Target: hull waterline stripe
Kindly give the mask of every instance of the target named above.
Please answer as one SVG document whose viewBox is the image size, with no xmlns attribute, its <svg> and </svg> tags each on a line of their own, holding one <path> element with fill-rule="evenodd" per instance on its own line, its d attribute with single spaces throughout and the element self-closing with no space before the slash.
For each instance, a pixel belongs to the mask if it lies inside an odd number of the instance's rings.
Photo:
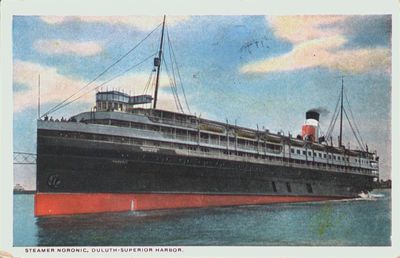
<svg viewBox="0 0 400 258">
<path fill-rule="evenodd" d="M 193 208 L 219 206 L 227 206 L 257 204 L 283 203 L 292 202 L 303 202 L 320 201 L 340 199 L 346 199 L 346 197 L 322 196 L 272 196 L 260 195 L 256 196 L 240 195 L 216 195 L 194 194 L 155 194 L 151 193 L 147 194 L 138 194 L 87 193 L 35 193 L 35 217 L 45 216 L 64 215 L 91 213 L 116 212 L 138 210 L 172 209 L 185 208 Z"/>
</svg>

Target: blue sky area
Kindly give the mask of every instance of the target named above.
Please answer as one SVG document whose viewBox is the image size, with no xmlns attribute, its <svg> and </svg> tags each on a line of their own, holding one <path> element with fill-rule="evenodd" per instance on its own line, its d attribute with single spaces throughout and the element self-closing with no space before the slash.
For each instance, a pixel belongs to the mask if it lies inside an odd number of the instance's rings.
<svg viewBox="0 0 400 258">
<path fill-rule="evenodd" d="M 391 98 L 391 15 L 371 15 L 367 16 L 207 16 L 167 16 L 167 29 L 176 57 L 191 113 L 206 118 L 229 122 L 248 127 L 269 129 L 274 132 L 282 130 L 286 133 L 299 134 L 307 110 L 318 107 L 328 110 L 321 117 L 321 130 L 326 130 L 334 110 L 341 86 L 341 76 L 344 76 L 345 90 L 362 137 L 371 150 L 377 150 L 381 158 L 381 178 L 390 178 L 391 170 L 390 102 Z M 36 152 L 37 86 L 39 73 L 41 77 L 41 114 L 68 97 L 93 79 L 111 64 L 139 42 L 161 23 L 163 17 L 95 17 L 13 16 L 13 31 L 14 151 Z M 162 28 L 158 27 L 141 45 L 89 87 L 84 97 L 51 115 L 56 118 L 66 117 L 89 110 L 94 104 L 95 87 L 101 83 L 120 74 L 118 78 L 101 88 L 118 88 L 128 92 L 142 93 L 148 77 L 152 70 L 152 58 L 132 70 L 121 74 L 122 71 L 156 53 Z M 175 104 L 165 78 L 161 83 L 159 108 L 174 110 Z M 21 183 L 30 189 L 34 184 L 34 172 L 30 169 L 16 168 L 15 183 Z M 357 145 L 348 126 L 344 128 L 344 142 L 356 149 Z M 164 55 L 170 55 L 166 44 Z M 180 89 L 180 100 L 185 103 Z M 337 129 L 333 137 L 338 135 Z"/>
</svg>

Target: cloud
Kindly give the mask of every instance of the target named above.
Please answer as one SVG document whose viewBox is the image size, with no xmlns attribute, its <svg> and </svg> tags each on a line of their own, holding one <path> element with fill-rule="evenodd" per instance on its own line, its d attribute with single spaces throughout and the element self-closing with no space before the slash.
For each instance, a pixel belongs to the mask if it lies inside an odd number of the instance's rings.
<svg viewBox="0 0 400 258">
<path fill-rule="evenodd" d="M 64 16 L 40 16 L 40 19 L 45 22 L 49 24 L 58 24 L 63 23 L 66 19 L 66 17 Z"/>
<path fill-rule="evenodd" d="M 14 112 L 19 112 L 27 108 L 37 107 L 37 96 L 38 92 L 37 88 L 39 73 L 41 80 L 41 104 L 52 103 L 60 103 L 86 85 L 87 81 L 78 79 L 68 76 L 59 73 L 56 68 L 25 61 L 15 60 L 13 68 L 13 85 L 25 85 L 19 90 L 14 92 Z M 95 94 L 94 88 L 98 86 L 100 90 L 117 89 L 129 93 L 137 95 L 144 93 L 144 89 L 147 83 L 149 75 L 144 73 L 136 73 L 134 74 L 128 74 L 121 76 L 101 87 L 99 86 L 109 79 L 100 80 L 81 92 L 86 94 L 78 101 L 90 104 L 95 102 L 94 96 Z M 164 91 L 159 93 L 159 103 L 160 108 L 165 108 L 174 111 L 174 103 L 172 95 Z M 160 79 L 160 88 L 168 87 L 169 81 L 165 78 Z M 153 95 L 154 89 L 150 88 L 145 94 Z"/>
<path fill-rule="evenodd" d="M 145 31 L 150 30 L 154 28 L 162 22 L 162 16 L 40 16 L 41 20 L 49 24 L 53 24 L 53 25 L 65 23 L 73 21 L 77 21 L 91 23 L 103 23 L 115 25 L 123 25 L 133 27 L 139 30 Z M 166 21 L 169 26 L 173 26 L 181 22 L 187 21 L 191 17 L 187 16 L 171 16 L 166 18 Z"/>
<path fill-rule="evenodd" d="M 276 36 L 284 40 L 288 41 L 292 43 L 297 43 L 320 38 L 325 37 L 329 37 L 337 35 L 341 33 L 341 28 L 336 27 L 332 26 L 345 20 L 346 16 L 306 16 L 276 16 L 266 17 L 267 21 L 273 29 Z"/>
<path fill-rule="evenodd" d="M 347 50 L 341 51 L 336 54 L 336 57 L 331 64 L 331 68 L 335 67 L 336 69 L 341 70 L 347 72 L 355 73 L 359 73 L 373 71 L 382 71 L 390 73 L 391 59 L 391 51 L 386 48 L 363 48 L 365 49 L 353 50 Z"/>
<path fill-rule="evenodd" d="M 263 73 L 289 71 L 317 67 L 327 68 L 333 70 L 338 70 L 349 73 L 358 73 L 374 71 L 380 71 L 389 72 L 391 63 L 391 53 L 390 49 L 384 47 L 349 49 L 344 48 L 349 41 L 344 34 L 348 34 L 348 28 L 346 24 L 351 16 L 290 16 L 284 17 L 280 16 L 267 18 L 269 23 L 272 27 L 276 36 L 286 41 L 293 43 L 293 49 L 289 52 L 279 56 L 257 61 L 243 65 L 240 69 L 240 73 Z"/>
<path fill-rule="evenodd" d="M 49 55 L 56 54 L 56 55 L 71 54 L 81 56 L 92 56 L 97 54 L 103 51 L 103 47 L 97 42 L 92 41 L 84 42 L 80 42 L 68 41 L 57 39 L 51 40 L 37 40 L 34 44 L 34 48 L 38 51 Z"/>
<path fill-rule="evenodd" d="M 295 46 L 292 51 L 286 54 L 276 57 L 248 64 L 243 66 L 240 71 L 243 73 L 262 73 L 286 71 L 296 70 L 316 67 L 320 67 L 352 73 L 358 73 L 379 70 L 390 66 L 390 50 L 383 48 L 368 48 L 353 50 L 336 50 L 347 41 L 342 37 L 337 36 L 335 37 L 317 39 L 304 42 Z"/>
<path fill-rule="evenodd" d="M 41 99 L 42 103 L 60 102 L 67 97 L 83 86 L 85 82 L 71 78 L 61 74 L 59 74 L 56 68 L 44 66 L 34 63 L 19 60 L 15 60 L 13 67 L 13 83 L 16 84 L 26 85 L 25 89 L 14 93 L 14 112 L 19 112 L 26 108 L 37 106 L 37 93 L 38 76 L 41 75 Z M 87 96 L 81 100 L 84 101 L 89 101 L 93 99 Z"/>
<path fill-rule="evenodd" d="M 362 47 L 381 46 L 389 46 L 392 36 L 392 20 L 391 15 L 356 15 L 346 21 L 345 26 L 343 26 L 344 33 L 347 37 L 351 38 L 352 43 Z"/>
<path fill-rule="evenodd" d="M 164 91 L 163 91 L 161 95 L 160 93 L 157 102 L 157 109 L 170 110 L 168 111 L 178 112 L 178 110 L 176 106 L 174 98 L 172 94 L 173 93 L 168 93 Z M 183 103 L 181 99 L 181 103 L 183 106 Z M 184 106 L 183 108 L 185 108 Z"/>
</svg>

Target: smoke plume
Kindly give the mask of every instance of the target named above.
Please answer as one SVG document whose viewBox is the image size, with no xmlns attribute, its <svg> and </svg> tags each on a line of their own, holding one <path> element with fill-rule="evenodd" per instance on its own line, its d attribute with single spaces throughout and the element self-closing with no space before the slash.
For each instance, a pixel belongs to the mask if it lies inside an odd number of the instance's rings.
<svg viewBox="0 0 400 258">
<path fill-rule="evenodd" d="M 329 114 L 330 112 L 327 108 L 323 107 L 316 107 L 318 108 L 313 108 L 307 111 L 308 113 L 309 111 L 318 112 L 321 116 L 325 116 Z"/>
</svg>

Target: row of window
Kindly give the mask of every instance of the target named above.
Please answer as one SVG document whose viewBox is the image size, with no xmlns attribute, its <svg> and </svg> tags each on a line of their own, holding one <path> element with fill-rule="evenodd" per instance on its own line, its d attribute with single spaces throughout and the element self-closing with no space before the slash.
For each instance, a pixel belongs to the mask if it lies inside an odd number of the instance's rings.
<svg viewBox="0 0 400 258">
<path fill-rule="evenodd" d="M 198 133 L 197 131 L 187 130 L 176 128 L 168 127 L 153 125 L 144 124 L 119 120 L 96 120 L 95 123 L 100 124 L 107 124 L 122 127 L 129 127 L 142 130 L 147 130 L 171 134 L 179 136 L 190 136 L 199 137 Z M 215 135 L 202 132 L 200 134 L 200 139 L 203 140 L 218 142 L 224 142 L 228 141 L 226 136 Z M 253 141 L 248 141 L 241 139 L 237 139 L 237 143 L 250 146 L 257 146 L 257 142 Z M 228 140 L 232 143 L 236 141 L 235 137 L 230 136 Z M 260 142 L 261 145 L 264 142 Z"/>
<path fill-rule="evenodd" d="M 199 152 L 200 151 L 210 156 L 229 155 L 233 156 L 246 157 L 254 159 L 260 159 L 273 161 L 280 162 L 285 162 L 296 163 L 306 165 L 313 165 L 317 167 L 330 168 L 337 168 L 343 170 L 348 169 L 360 171 L 364 171 L 362 169 L 342 166 L 338 166 L 330 164 L 309 161 L 285 158 L 277 156 L 277 157 L 238 151 L 212 148 L 200 146 L 182 144 L 139 139 L 126 137 L 95 134 L 88 133 L 72 132 L 63 132 L 47 131 L 43 131 L 41 135 L 61 137 L 70 138 L 77 138 L 91 140 L 113 142 L 137 145 L 153 146 L 157 147 L 170 148 Z"/>
<path fill-rule="evenodd" d="M 294 154 L 303 155 L 312 157 L 327 158 L 328 156 L 328 159 L 340 160 L 345 161 L 345 160 L 350 161 L 348 157 L 345 159 L 345 157 L 337 155 L 329 154 L 328 155 L 325 153 L 315 152 L 303 150 L 291 148 L 291 153 Z"/>
<path fill-rule="evenodd" d="M 95 123 L 112 125 L 122 127 L 129 127 L 144 130 L 149 130 L 163 133 L 166 138 L 173 139 L 178 139 L 184 141 L 197 141 L 200 135 L 200 142 L 208 144 L 218 145 L 222 147 L 228 147 L 228 140 L 231 146 L 235 145 L 239 149 L 246 149 L 256 151 L 264 151 L 271 153 L 280 154 L 282 151 L 282 146 L 263 142 L 252 141 L 217 135 L 201 132 L 199 136 L 199 132 L 175 128 L 131 122 L 120 120 L 109 120 L 96 120 Z M 350 162 L 349 157 L 318 152 L 308 151 L 301 149 L 291 148 L 291 154 L 303 155 L 309 157 L 316 157 L 333 160 L 344 161 Z M 369 165 L 369 161 L 355 158 L 355 163 L 359 163 Z M 180 150 L 184 147 L 178 146 Z M 238 155 L 243 156 L 240 152 Z M 192 150 L 190 146 L 188 150 Z M 203 150 L 201 151 L 208 152 Z"/>
<path fill-rule="evenodd" d="M 96 120 L 96 123 L 101 124 L 108 124 L 121 127 L 129 127 L 142 130 L 148 130 L 163 133 L 164 137 L 173 139 L 177 139 L 193 141 L 197 141 L 200 135 L 200 142 L 204 143 L 209 144 L 219 145 L 225 147 L 228 145 L 228 141 L 232 147 L 235 143 L 238 148 L 244 149 L 257 150 L 257 144 L 261 148 L 267 148 L 267 152 L 279 153 L 282 151 L 282 147 L 279 145 L 262 142 L 258 143 L 253 141 L 249 141 L 241 139 L 236 139 L 235 137 L 231 137 L 215 135 L 202 132 L 200 134 L 195 131 L 190 131 L 182 129 L 176 128 L 166 127 L 154 125 L 149 125 L 138 123 L 125 121 L 115 120 Z"/>
<path fill-rule="evenodd" d="M 291 148 L 291 153 L 294 154 L 303 155 L 311 157 L 317 157 L 327 159 L 325 158 L 341 161 L 345 161 L 350 162 L 349 157 L 339 156 L 341 155 L 328 154 L 319 152 L 315 152 L 297 149 Z M 364 159 L 359 159 L 355 158 L 355 163 L 359 162 L 363 164 L 368 164 L 368 161 L 362 160 Z"/>
<path fill-rule="evenodd" d="M 126 106 L 127 105 L 116 102 L 97 102 L 97 106 L 96 106 L 98 111 L 107 111 L 105 110 L 114 111 L 112 110 L 124 111 L 126 110 Z"/>
<path fill-rule="evenodd" d="M 175 128 L 144 124 L 119 120 L 96 120 L 96 123 L 105 124 L 109 124 L 115 126 L 137 128 L 135 129 L 155 131 L 163 133 L 167 138 L 184 140 L 197 141 L 199 136 L 198 132 Z M 253 150 L 257 151 L 257 146 L 271 153 L 280 154 L 282 150 L 282 146 L 278 145 L 261 142 L 252 141 L 223 136 L 215 135 L 202 132 L 200 134 L 200 142 L 208 144 L 212 144 L 226 147 L 229 139 L 231 146 L 236 144 L 236 148 Z M 301 149 L 291 148 L 291 153 L 293 154 L 302 155 L 310 157 L 316 157 L 333 160 L 344 161 L 350 162 L 349 157 L 346 157 L 338 155 L 303 150 Z M 362 164 L 368 164 L 368 161 L 355 158 L 355 163 L 359 162 Z"/>
<path fill-rule="evenodd" d="M 113 101 L 111 100 L 118 101 L 128 103 L 129 101 L 129 96 L 125 94 L 121 93 L 112 93 L 108 92 L 106 93 L 100 93 L 96 94 L 96 101 L 102 100 L 105 101 Z"/>
<path fill-rule="evenodd" d="M 235 162 L 218 159 L 197 158 L 193 159 L 193 157 L 176 156 L 172 157 L 163 157 L 159 155 L 147 154 L 142 154 L 141 160 L 164 163 L 165 162 L 176 164 L 194 165 L 199 166 L 212 167 L 216 167 L 230 169 L 239 169 L 248 171 L 261 172 L 265 172 L 265 167 L 261 164 L 256 164 L 249 162 Z M 339 169 L 343 171 L 347 171 L 368 172 L 367 170 L 360 168 L 341 166 L 323 163 L 299 161 L 300 160 L 290 160 L 293 162 L 300 164 L 315 165 L 313 166 L 324 168 L 332 168 Z M 267 157 L 263 156 L 262 159 L 267 159 L 271 161 L 278 161 L 282 162 L 282 158 L 276 157 Z M 237 155 L 237 153 L 233 152 L 224 152 L 224 154 Z"/>
</svg>

